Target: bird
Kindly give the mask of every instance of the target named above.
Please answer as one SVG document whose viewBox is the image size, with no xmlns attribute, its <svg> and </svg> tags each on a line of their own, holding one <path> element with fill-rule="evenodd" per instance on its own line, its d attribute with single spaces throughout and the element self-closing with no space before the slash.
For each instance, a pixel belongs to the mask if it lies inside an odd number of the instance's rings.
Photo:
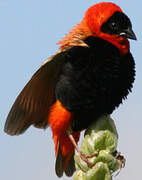
<svg viewBox="0 0 142 180">
<path fill-rule="evenodd" d="M 18 135 L 23 133 L 32 125 L 38 128 L 46 129 L 48 126 L 52 129 L 53 139 L 55 146 L 55 155 L 56 157 L 55 170 L 57 177 L 62 177 L 64 173 L 68 176 L 72 176 L 75 170 L 74 159 L 74 153 L 76 149 L 79 152 L 82 159 L 89 163 L 86 157 L 82 154 L 80 152 L 77 145 L 82 131 L 86 129 L 101 116 L 105 114 L 111 115 L 114 110 L 120 106 L 132 90 L 133 85 L 135 78 L 135 62 L 130 50 L 130 44 L 129 39 L 136 40 L 136 36 L 133 31 L 131 22 L 129 18 L 122 10 L 119 6 L 111 2 L 100 2 L 89 7 L 85 13 L 80 23 L 73 27 L 69 33 L 62 39 L 58 42 L 59 48 L 57 52 L 43 63 L 31 78 L 17 97 L 7 117 L 5 124 L 4 131 L 10 135 Z"/>
</svg>

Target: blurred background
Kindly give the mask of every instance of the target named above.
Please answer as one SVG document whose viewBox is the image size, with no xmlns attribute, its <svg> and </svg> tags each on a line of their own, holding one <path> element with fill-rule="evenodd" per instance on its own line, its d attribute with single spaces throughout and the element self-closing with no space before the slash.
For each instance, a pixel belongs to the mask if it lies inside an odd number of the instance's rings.
<svg viewBox="0 0 142 180">
<path fill-rule="evenodd" d="M 100 1 L 86 0 L 69 1 L 65 0 L 51 0 L 53 1 L 45 0 L 0 0 L 0 180 L 45 180 L 49 179 L 56 180 L 58 179 L 55 174 L 54 169 L 55 157 L 51 131 L 49 128 L 45 131 L 31 127 L 21 136 L 12 137 L 4 133 L 3 129 L 6 117 L 16 97 L 33 74 L 40 66 L 42 62 L 56 52 L 58 48 L 56 44 L 73 26 L 80 22 L 87 8 Z M 118 0 L 112 1 L 119 5 L 130 18 L 132 22 L 134 31 L 136 33 L 138 41 L 131 41 L 131 51 L 136 61 L 136 80 L 134 84 L 133 92 L 129 95 L 127 100 L 111 115 L 115 121 L 119 135 L 119 139 L 118 150 L 122 152 L 127 159 L 126 166 L 115 179 L 118 180 L 126 180 L 141 179 L 142 143 L 142 122 L 141 118 L 142 106 L 142 99 L 141 95 L 142 89 L 142 63 L 141 59 L 142 47 L 142 38 L 141 34 L 142 30 L 142 14 L 141 12 L 142 2 L 137 0 L 135 1 L 125 0 Z M 70 179 L 64 176 L 61 180 Z"/>
</svg>

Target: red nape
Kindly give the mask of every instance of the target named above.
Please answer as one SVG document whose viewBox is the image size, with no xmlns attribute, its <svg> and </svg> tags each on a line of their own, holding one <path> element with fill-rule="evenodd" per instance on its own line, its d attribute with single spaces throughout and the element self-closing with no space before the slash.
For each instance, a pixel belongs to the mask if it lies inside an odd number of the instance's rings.
<svg viewBox="0 0 142 180">
<path fill-rule="evenodd" d="M 72 118 L 71 112 L 70 112 L 62 105 L 60 101 L 56 101 L 56 103 L 52 105 L 48 119 L 49 124 L 51 128 L 53 135 L 54 142 L 55 146 L 55 153 L 57 157 L 58 149 L 58 148 L 60 144 L 61 151 L 64 161 L 64 169 L 66 169 L 69 161 L 74 151 L 74 147 L 72 143 L 68 137 L 67 132 L 68 128 L 69 129 L 71 121 L 71 116 Z M 75 132 L 77 133 L 73 133 L 73 136 L 76 142 L 76 144 L 79 140 L 80 134 L 80 132 Z"/>
</svg>

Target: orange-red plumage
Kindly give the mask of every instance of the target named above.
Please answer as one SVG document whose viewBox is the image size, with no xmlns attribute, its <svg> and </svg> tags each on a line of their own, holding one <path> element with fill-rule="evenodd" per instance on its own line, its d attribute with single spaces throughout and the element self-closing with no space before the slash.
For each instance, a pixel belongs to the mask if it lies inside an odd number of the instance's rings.
<svg viewBox="0 0 142 180">
<path fill-rule="evenodd" d="M 73 28 L 67 36 L 57 43 L 57 44 L 61 44 L 61 45 L 60 49 L 64 49 L 67 47 L 71 47 L 75 45 L 78 45 L 85 46 L 85 43 L 84 43 L 78 40 L 80 39 L 84 39 L 90 36 L 93 36 L 101 38 L 108 41 L 109 42 L 117 47 L 122 55 L 126 54 L 129 50 L 129 42 L 127 39 L 120 36 L 107 34 L 102 32 L 101 29 L 102 24 L 106 22 L 115 12 L 122 12 L 121 8 L 115 4 L 110 2 L 108 3 L 101 2 L 103 3 L 99 3 L 92 6 L 87 10 L 82 21 L 78 25 Z"/>
<path fill-rule="evenodd" d="M 91 29 L 92 33 L 97 34 L 101 32 L 101 28 L 102 24 L 108 20 L 108 18 L 110 18 L 114 13 L 114 12 L 118 11 L 116 12 L 122 12 L 122 11 L 119 6 L 118 6 L 115 4 L 110 2 L 108 3 L 101 2 L 103 3 L 99 3 L 94 5 L 89 8 L 88 9 L 85 14 L 84 18 L 87 23 L 88 27 Z"/>
<path fill-rule="evenodd" d="M 71 120 L 71 112 L 70 112 L 64 107 L 60 101 L 56 101 L 56 103 L 51 107 L 50 112 L 48 119 L 48 121 L 53 133 L 53 137 L 55 146 L 55 152 L 57 157 L 58 149 L 59 143 L 60 145 L 61 151 L 65 162 L 64 163 L 64 169 L 66 169 L 69 161 L 74 151 L 74 147 L 69 138 L 67 134 L 67 130 L 70 128 Z M 79 139 L 80 133 L 78 132 L 74 133 L 73 132 L 73 136 L 76 142 L 77 143 Z"/>
<path fill-rule="evenodd" d="M 103 114 L 111 114 L 115 108 L 119 106 L 131 90 L 135 75 L 135 66 L 133 58 L 130 51 L 128 38 L 136 40 L 136 37 L 132 29 L 131 23 L 129 19 L 122 11 L 120 7 L 110 2 L 103 2 L 91 6 L 86 12 L 82 21 L 73 28 L 58 44 L 60 44 L 59 51 L 44 63 L 33 76 L 18 96 L 9 113 L 5 126 L 5 132 L 12 135 L 18 135 L 22 133 L 31 125 L 40 128 L 45 128 L 49 125 L 52 131 L 55 147 L 56 161 L 55 170 L 56 168 L 56 173 L 60 178 L 63 174 L 64 171 L 67 176 L 72 176 L 75 169 L 74 161 L 73 157 L 75 148 L 79 152 L 77 145 L 80 135 L 80 131 L 85 129 L 100 116 Z"/>
<path fill-rule="evenodd" d="M 106 22 L 115 12 L 122 12 L 121 8 L 115 4 L 110 2 L 109 3 L 105 3 L 103 2 L 92 6 L 87 10 L 85 14 L 84 19 L 89 28 L 92 32 L 93 36 L 101 38 L 108 41 L 109 42 L 116 46 L 120 51 L 122 55 L 126 54 L 128 52 L 129 48 L 129 41 L 126 39 L 122 37 L 114 35 L 112 35 L 105 33 L 102 32 L 101 29 L 102 24 Z"/>
</svg>

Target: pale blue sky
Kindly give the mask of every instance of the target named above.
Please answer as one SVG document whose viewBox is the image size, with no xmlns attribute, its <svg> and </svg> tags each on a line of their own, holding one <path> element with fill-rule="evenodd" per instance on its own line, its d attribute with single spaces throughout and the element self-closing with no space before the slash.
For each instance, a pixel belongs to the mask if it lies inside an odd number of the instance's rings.
<svg viewBox="0 0 142 180">
<path fill-rule="evenodd" d="M 45 59 L 56 52 L 58 47 L 56 44 L 72 27 L 82 19 L 84 13 L 88 7 L 100 1 L 86 0 L 49 0 L 0 0 L 0 81 L 1 85 L 0 90 L 0 118 L 1 116 L 0 125 L 0 180 L 46 180 L 48 179 L 57 180 L 54 170 L 54 147 L 50 128 L 45 131 L 33 128 L 31 128 L 23 135 L 15 137 L 8 136 L 3 132 L 3 128 L 6 117 L 16 97 L 29 79 Z M 131 50 L 136 62 L 137 75 L 133 90 L 133 92 L 128 96 L 128 100 L 115 111 L 112 116 L 115 120 L 119 135 L 119 143 L 118 148 L 125 156 L 127 160 L 125 169 L 121 171 L 120 175 L 115 178 L 117 180 L 126 180 L 141 179 L 142 143 L 142 113 L 142 99 L 141 95 L 142 89 L 142 64 L 141 60 L 142 46 L 142 38 L 141 34 L 142 30 L 142 2 L 139 0 L 132 1 L 128 0 L 117 0 L 112 2 L 114 2 L 118 4 L 130 18 L 132 22 L 134 31 L 136 33 L 138 41 L 131 41 Z M 64 175 L 63 180 L 68 179 Z"/>
</svg>

